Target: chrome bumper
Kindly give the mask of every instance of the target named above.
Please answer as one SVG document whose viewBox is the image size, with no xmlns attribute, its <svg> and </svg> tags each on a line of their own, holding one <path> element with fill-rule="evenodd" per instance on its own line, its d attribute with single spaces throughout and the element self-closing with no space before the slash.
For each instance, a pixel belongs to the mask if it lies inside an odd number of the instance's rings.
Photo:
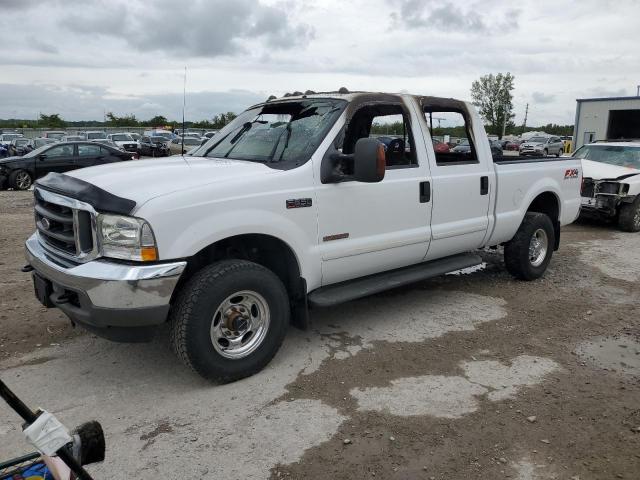
<svg viewBox="0 0 640 480">
<path fill-rule="evenodd" d="M 38 277 L 33 279 L 38 299 L 48 307 L 55 306 L 68 316 L 72 322 L 79 324 L 96 334 L 114 341 L 129 342 L 149 341 L 153 336 L 156 326 L 165 322 L 169 313 L 171 296 L 186 266 L 186 261 L 149 265 L 128 265 L 100 259 L 69 267 L 62 265 L 39 243 L 35 234 L 26 241 L 26 259 Z"/>
<path fill-rule="evenodd" d="M 75 291 L 84 292 L 95 307 L 116 309 L 143 308 L 168 305 L 174 289 L 186 265 L 186 261 L 149 265 L 129 265 L 114 263 L 100 259 L 92 261 L 69 268 L 64 267 L 55 262 L 54 258 L 41 246 L 35 233 L 26 242 L 26 258 L 29 264 L 41 275 L 54 283 Z"/>
</svg>

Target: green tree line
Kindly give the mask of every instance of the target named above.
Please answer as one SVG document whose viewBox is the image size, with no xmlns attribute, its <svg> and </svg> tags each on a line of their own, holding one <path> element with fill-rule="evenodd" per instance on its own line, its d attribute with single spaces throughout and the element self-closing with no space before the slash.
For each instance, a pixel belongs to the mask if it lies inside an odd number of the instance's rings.
<svg viewBox="0 0 640 480">
<path fill-rule="evenodd" d="M 160 114 L 147 120 L 138 120 L 135 115 L 116 116 L 113 112 L 107 112 L 105 121 L 65 121 L 58 113 L 50 114 L 40 114 L 39 120 L 17 119 L 0 119 L 0 128 L 56 128 L 79 127 L 148 127 L 170 126 L 173 128 L 182 128 L 182 121 L 170 120 Z M 238 116 L 233 112 L 227 112 L 215 115 L 209 120 L 195 121 L 185 121 L 186 128 L 219 129 L 223 127 Z"/>
</svg>

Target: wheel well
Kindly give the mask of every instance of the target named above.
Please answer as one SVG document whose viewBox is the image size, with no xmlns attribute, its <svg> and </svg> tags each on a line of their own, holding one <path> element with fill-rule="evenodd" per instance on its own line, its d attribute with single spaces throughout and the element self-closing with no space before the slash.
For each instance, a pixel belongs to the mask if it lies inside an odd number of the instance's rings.
<svg viewBox="0 0 640 480">
<path fill-rule="evenodd" d="M 546 214 L 551 220 L 554 226 L 555 238 L 555 244 L 554 249 L 557 250 L 560 242 L 560 224 L 559 220 L 560 212 L 560 208 L 558 199 L 554 193 L 550 192 L 544 192 L 537 196 L 528 207 L 527 212 L 537 212 Z"/>
<path fill-rule="evenodd" d="M 292 319 L 296 325 L 306 328 L 308 321 L 306 313 L 306 282 L 301 276 L 300 268 L 296 257 L 291 247 L 281 240 L 273 236 L 261 234 L 245 234 L 224 239 L 206 247 L 187 259 L 187 266 L 176 287 L 174 294 L 199 270 L 205 266 L 217 261 L 225 259 L 243 259 L 259 264 L 270 270 L 280 278 L 288 292 L 292 307 Z"/>
</svg>

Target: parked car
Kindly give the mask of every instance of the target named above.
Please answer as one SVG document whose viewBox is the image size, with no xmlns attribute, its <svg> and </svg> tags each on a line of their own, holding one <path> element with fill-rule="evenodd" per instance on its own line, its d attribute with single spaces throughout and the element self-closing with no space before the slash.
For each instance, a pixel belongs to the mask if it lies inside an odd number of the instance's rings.
<svg viewBox="0 0 640 480">
<path fill-rule="evenodd" d="M 169 142 L 178 137 L 179 136 L 170 131 L 166 130 L 156 129 L 158 130 L 149 130 L 144 132 L 142 136 L 155 137 L 163 137 L 167 143 L 168 142 Z"/>
<path fill-rule="evenodd" d="M 0 160 L 0 188 L 13 188 L 19 190 L 25 190 L 31 187 L 35 179 L 39 178 L 51 172 L 61 173 L 85 167 L 129 160 L 133 158 L 131 154 L 105 145 L 87 142 L 63 143 L 56 142 L 36 149 L 20 157 L 10 157 Z"/>
<path fill-rule="evenodd" d="M 432 139 L 433 147 L 434 145 L 434 150 L 439 153 L 445 153 L 450 151 L 450 149 L 449 145 L 443 142 L 437 141 L 439 140 Z"/>
<path fill-rule="evenodd" d="M 202 144 L 202 140 L 198 137 L 186 136 L 184 138 L 184 151 L 187 152 L 192 149 Z M 182 154 L 182 138 L 178 138 L 171 141 L 170 146 L 170 154 Z"/>
<path fill-rule="evenodd" d="M 606 219 L 616 220 L 620 228 L 625 231 L 634 232 L 640 231 L 640 142 L 613 142 L 609 143 L 594 143 L 581 146 L 572 156 L 582 161 L 584 179 L 581 192 L 582 200 L 581 215 L 585 217 L 596 217 Z"/>
<path fill-rule="evenodd" d="M 464 138 L 454 147 L 451 150 L 452 152 L 457 153 L 470 153 L 471 151 L 471 147 L 468 139 Z"/>
<path fill-rule="evenodd" d="M 107 138 L 119 147 L 129 152 L 138 152 L 138 142 L 128 133 L 116 133 L 114 134 L 110 134 Z"/>
<path fill-rule="evenodd" d="M 481 263 L 482 257 L 469 252 L 482 247 L 504 245 L 505 266 L 517 279 L 530 280 L 542 277 L 560 241 L 560 227 L 574 221 L 579 214 L 581 167 L 579 159 L 564 157 L 547 162 L 493 161 L 482 121 L 471 104 L 447 98 L 371 93 L 289 96 L 257 105 L 242 113 L 186 161 L 182 156 L 143 162 L 130 162 L 47 176 L 37 182 L 34 194 L 37 231 L 26 243 L 26 255 L 33 272 L 37 299 L 45 306 L 59 308 L 77 324 L 116 341 L 149 340 L 156 326 L 169 321 L 173 348 L 187 365 L 206 378 L 229 382 L 256 373 L 271 361 L 284 339 L 290 320 L 304 327 L 308 321 L 307 306 L 327 307 Z M 434 152 L 429 132 L 418 116 L 458 111 L 475 146 L 472 155 Z M 405 125 L 409 138 L 428 139 L 419 149 L 385 148 L 369 132 L 376 116 L 401 115 L 408 120 Z M 61 240 L 53 234 L 71 221 L 77 236 L 67 235 Z M 58 206 L 74 209 L 60 218 Z M 60 267 L 55 259 L 71 265 Z"/>
<path fill-rule="evenodd" d="M 13 139 L 9 145 L 7 154 L 10 156 L 21 156 L 30 151 L 29 146 L 30 139 L 23 137 L 19 137 Z"/>
<path fill-rule="evenodd" d="M 506 145 L 505 150 L 512 151 L 519 151 L 519 148 L 522 142 L 519 140 L 510 140 L 512 141 L 508 141 Z"/>
<path fill-rule="evenodd" d="M 65 131 L 47 131 L 42 135 L 44 138 L 48 138 L 56 140 L 61 140 L 63 137 L 67 135 Z"/>
<path fill-rule="evenodd" d="M 155 157 L 168 156 L 170 152 L 168 144 L 169 142 L 164 136 L 142 136 L 139 143 L 139 149 L 138 151 L 139 155 L 150 156 Z"/>
<path fill-rule="evenodd" d="M 534 155 L 543 156 L 554 155 L 558 157 L 562 155 L 564 150 L 564 144 L 560 138 L 556 136 L 545 137 L 537 136 L 523 142 L 519 148 L 520 155 L 524 156 L 527 155 Z"/>
<path fill-rule="evenodd" d="M 105 132 L 103 131 L 87 131 L 83 133 L 85 133 L 86 139 L 88 141 L 98 142 L 107 140 L 107 136 Z"/>
<path fill-rule="evenodd" d="M 18 133 L 3 133 L 0 137 L 0 144 L 5 145 L 8 149 L 8 147 L 14 139 L 23 137 L 23 135 Z"/>
<path fill-rule="evenodd" d="M 502 142 L 499 140 L 493 140 L 495 141 L 490 141 L 490 145 L 493 158 L 494 157 L 498 157 L 503 156 L 503 151 Z"/>
</svg>

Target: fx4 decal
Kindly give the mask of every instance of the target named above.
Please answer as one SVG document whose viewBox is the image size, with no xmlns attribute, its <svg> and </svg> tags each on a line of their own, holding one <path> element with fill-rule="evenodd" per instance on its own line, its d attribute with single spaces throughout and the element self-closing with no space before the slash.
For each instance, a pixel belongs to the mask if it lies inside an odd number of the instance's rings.
<svg viewBox="0 0 640 480">
<path fill-rule="evenodd" d="M 565 172 L 564 179 L 571 179 L 578 178 L 579 176 L 579 170 L 577 169 L 567 169 Z"/>
</svg>

